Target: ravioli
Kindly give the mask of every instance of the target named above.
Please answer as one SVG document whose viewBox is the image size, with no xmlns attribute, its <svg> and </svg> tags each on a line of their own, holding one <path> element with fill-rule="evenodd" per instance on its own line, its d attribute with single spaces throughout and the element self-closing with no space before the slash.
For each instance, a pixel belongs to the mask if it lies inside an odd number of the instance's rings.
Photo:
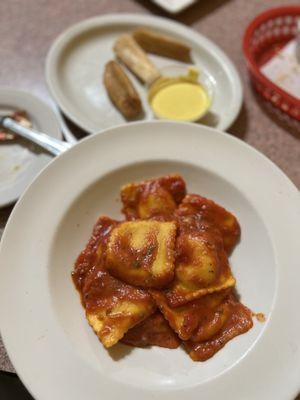
<svg viewBox="0 0 300 400">
<path fill-rule="evenodd" d="M 235 216 L 225 209 L 212 201 L 196 194 L 186 194 L 185 181 L 178 175 L 169 175 L 122 186 L 121 191 L 125 221 L 116 221 L 108 217 L 100 217 L 94 227 L 92 236 L 86 246 L 77 259 L 72 273 L 73 281 L 80 294 L 88 322 L 105 347 L 109 348 L 119 342 L 138 347 L 158 346 L 173 349 L 183 343 L 191 358 L 196 361 L 204 361 L 211 357 L 231 339 L 249 330 L 253 325 L 251 311 L 238 301 L 234 293 L 235 281 L 227 258 L 240 238 L 240 226 Z"/>
<path fill-rule="evenodd" d="M 219 313 L 219 308 L 222 303 L 229 293 L 229 289 L 209 295 L 204 296 L 196 301 L 190 302 L 182 306 L 174 308 L 169 306 L 165 295 L 159 291 L 153 290 L 152 289 L 151 294 L 160 310 L 170 325 L 182 340 L 189 340 L 195 332 L 203 332 L 202 334 L 208 337 L 217 332 L 222 325 L 222 314 Z"/>
<path fill-rule="evenodd" d="M 122 210 L 125 215 L 127 220 L 156 218 L 157 219 L 170 220 L 174 219 L 174 213 L 177 207 L 184 197 L 186 193 L 186 188 L 184 180 L 178 175 L 169 175 L 158 178 L 125 185 L 121 189 L 121 197 L 123 204 L 123 208 Z"/>
<path fill-rule="evenodd" d="M 219 232 L 208 226 L 202 231 L 193 230 L 193 228 L 188 231 L 180 233 L 177 239 L 176 248 L 177 254 L 175 266 L 175 277 L 169 288 L 165 292 L 167 300 L 170 306 L 177 307 L 206 295 L 226 289 L 235 285 L 235 279 L 232 275 L 227 256 L 223 247 L 223 242 Z"/>
<path fill-rule="evenodd" d="M 196 229 L 201 230 L 206 229 L 206 225 L 213 226 L 220 231 L 224 244 L 224 249 L 229 255 L 240 238 L 240 226 L 235 216 L 228 211 L 211 200 L 195 194 L 189 194 L 185 196 L 176 213 L 180 223 L 181 230 L 190 230 L 192 226 Z"/>
<path fill-rule="evenodd" d="M 121 341 L 126 344 L 138 347 L 158 346 L 173 349 L 177 348 L 181 342 L 177 335 L 175 333 L 170 327 L 168 323 L 160 312 L 158 311 L 128 331 L 125 335 Z"/>
<path fill-rule="evenodd" d="M 146 318 L 154 312 L 156 307 L 149 293 L 141 289 L 133 287 L 114 278 L 99 264 L 86 279 L 82 292 L 82 300 L 86 310 L 87 319 L 104 346 L 108 348 L 112 346 L 120 340 L 128 330 Z"/>
<path fill-rule="evenodd" d="M 111 347 L 121 339 L 127 330 L 131 328 L 153 313 L 156 308 L 155 304 L 149 293 L 122 282 L 109 275 L 103 266 L 106 250 L 107 241 L 113 228 L 118 225 L 118 222 L 106 217 L 100 217 L 93 230 L 93 234 L 86 247 L 82 252 L 76 261 L 73 273 L 73 279 L 77 288 L 81 295 L 82 303 L 86 311 L 86 316 L 90 324 L 105 347 Z"/>
<path fill-rule="evenodd" d="M 72 274 L 72 277 L 77 290 L 81 291 L 85 281 L 86 277 L 90 272 L 97 264 L 102 257 L 104 253 L 104 249 L 109 235 L 111 231 L 118 223 L 118 222 L 108 217 L 103 216 L 99 218 L 94 226 L 91 238 L 89 240 L 85 248 L 80 254 L 76 260 Z"/>
<path fill-rule="evenodd" d="M 111 274 L 125 282 L 141 287 L 155 287 L 160 288 L 165 286 L 172 281 L 174 274 L 174 250 L 175 244 L 176 226 L 175 222 L 163 222 L 152 220 L 141 221 L 141 220 L 122 222 L 113 229 L 108 241 L 106 256 L 106 268 Z"/>
<path fill-rule="evenodd" d="M 221 329 L 213 335 L 209 336 L 205 335 L 203 327 L 201 327 L 189 341 L 184 342 L 186 348 L 191 358 L 195 361 L 204 361 L 210 358 L 224 346 L 229 341 L 235 337 L 248 331 L 253 325 L 252 315 L 251 311 L 237 300 L 232 293 L 221 305 L 219 311 L 220 315 L 223 319 L 223 323 Z"/>
</svg>

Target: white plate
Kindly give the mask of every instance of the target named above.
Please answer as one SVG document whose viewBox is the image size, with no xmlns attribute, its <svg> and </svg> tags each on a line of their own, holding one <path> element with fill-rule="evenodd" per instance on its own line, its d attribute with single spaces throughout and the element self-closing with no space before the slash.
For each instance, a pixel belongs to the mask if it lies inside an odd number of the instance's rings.
<svg viewBox="0 0 300 400">
<path fill-rule="evenodd" d="M 5 231 L 0 252 L 0 316 L 1 332 L 10 357 L 20 377 L 37 400 L 61 400 L 136 399 L 147 400 L 218 399 L 226 397 L 235 400 L 278 400 L 291 399 L 299 387 L 299 369 L 300 365 L 299 342 L 300 321 L 299 316 L 300 290 L 299 253 L 300 219 L 299 194 L 296 188 L 274 164 L 248 145 L 226 134 L 203 126 L 165 122 L 150 122 L 124 125 L 87 138 L 56 159 L 42 172 L 16 205 Z M 214 199 L 236 214 L 242 226 L 242 238 L 230 260 L 237 282 L 237 289 L 243 302 L 253 310 L 265 313 L 268 320 L 264 323 L 255 322 L 253 329 L 231 341 L 211 359 L 203 363 L 193 362 L 182 349 L 170 350 L 156 347 L 149 349 L 132 349 L 120 344 L 109 352 L 104 349 L 88 325 L 77 293 L 72 284 L 70 275 L 73 263 L 89 237 L 93 225 L 99 214 L 106 214 L 119 218 L 121 205 L 118 199 L 120 185 L 130 181 L 173 172 L 181 173 L 187 182 L 188 190 Z"/>
<path fill-rule="evenodd" d="M 60 107 L 69 118 L 83 129 L 90 133 L 96 133 L 103 129 L 123 123 L 125 119 L 114 107 L 108 97 L 102 81 L 104 66 L 108 61 L 114 58 L 113 45 L 119 35 L 130 31 L 139 26 L 145 26 L 159 32 L 169 34 L 192 46 L 192 57 L 196 66 L 210 77 L 212 86 L 214 90 L 214 99 L 211 112 L 200 122 L 224 130 L 230 126 L 238 114 L 242 101 L 242 87 L 237 71 L 229 59 L 215 44 L 196 32 L 180 24 L 166 19 L 149 16 L 125 14 L 118 14 L 92 18 L 76 24 L 61 34 L 53 44 L 48 54 L 46 64 L 46 77 L 49 88 L 54 98 Z M 142 98 L 145 114 L 143 119 L 150 120 L 154 118 L 152 111 L 147 102 L 147 94 L 145 88 L 131 73 L 130 75 L 135 85 Z M 156 56 L 149 56 L 159 68 L 180 63 L 172 60 Z"/>
<path fill-rule="evenodd" d="M 99 399 L 99 392 L 104 398 L 111 399 L 121 396 L 126 399 L 140 397 L 144 399 L 178 399 L 183 397 L 216 399 L 226 392 L 233 399 L 286 399 L 291 397 L 299 386 L 298 306 L 300 298 L 299 290 L 298 245 L 300 226 L 299 196 L 296 188 L 271 162 L 247 145 L 229 136 L 207 128 L 194 125 L 157 122 L 119 127 L 85 140 L 57 159 L 44 170 L 16 206 L 5 232 L 0 253 L 1 276 L 0 287 L 0 312 L 2 333 L 11 358 L 20 376 L 37 399 Z M 256 323 L 254 329 L 232 341 L 212 359 L 202 364 L 192 362 L 183 351 L 154 348 L 150 350 L 135 349 L 126 353 L 121 345 L 109 355 L 100 344 L 83 317 L 83 311 L 70 279 L 72 263 L 89 236 L 93 223 L 100 213 L 119 217 L 120 203 L 116 202 L 120 184 L 133 180 L 171 172 L 182 173 L 188 184 L 189 190 L 214 198 L 237 215 L 242 225 L 242 240 L 231 259 L 242 300 L 254 310 L 263 312 L 269 317 L 265 324 Z"/>
<path fill-rule="evenodd" d="M 22 140 L 0 142 L 0 208 L 16 201 L 38 173 L 52 158 L 52 157 L 33 144 Z M 26 110 L 35 128 L 56 138 L 61 138 L 61 133 L 59 123 L 56 115 L 52 109 L 39 99 L 31 94 L 23 91 L 8 89 L 0 89 L 0 106 L 1 114 L 6 111 Z"/>
<path fill-rule="evenodd" d="M 152 2 L 153 2 L 170 13 L 175 14 L 176 14 L 182 11 L 194 3 L 195 3 L 196 0 L 152 0 Z"/>
</svg>

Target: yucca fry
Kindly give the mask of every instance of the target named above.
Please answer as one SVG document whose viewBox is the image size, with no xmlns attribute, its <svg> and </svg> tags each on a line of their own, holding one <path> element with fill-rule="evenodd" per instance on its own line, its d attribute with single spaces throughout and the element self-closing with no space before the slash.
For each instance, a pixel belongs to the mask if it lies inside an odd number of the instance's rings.
<svg viewBox="0 0 300 400">
<path fill-rule="evenodd" d="M 138 78 L 145 83 L 150 84 L 160 76 L 160 74 L 158 70 L 150 60 L 144 51 L 131 36 L 127 34 L 124 34 L 119 37 L 114 46 L 114 50 L 117 56 Z"/>
<path fill-rule="evenodd" d="M 112 101 L 125 118 L 131 119 L 137 117 L 141 113 L 142 109 L 142 104 L 139 96 L 136 90 L 130 80 L 121 66 L 117 62 L 113 61 L 109 61 L 105 66 L 104 77 L 104 84 L 109 95 Z"/>
<path fill-rule="evenodd" d="M 142 28 L 137 28 L 133 33 L 133 37 L 140 46 L 147 52 L 174 59 L 185 62 L 191 62 L 190 47 L 179 41 L 169 36 L 161 34 L 158 34 L 150 30 Z"/>
</svg>

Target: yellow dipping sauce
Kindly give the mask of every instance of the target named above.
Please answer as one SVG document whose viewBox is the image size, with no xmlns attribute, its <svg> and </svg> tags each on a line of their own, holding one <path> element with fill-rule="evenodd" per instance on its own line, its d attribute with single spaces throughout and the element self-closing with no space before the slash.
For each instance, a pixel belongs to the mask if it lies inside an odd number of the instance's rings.
<svg viewBox="0 0 300 400">
<path fill-rule="evenodd" d="M 158 118 L 162 118 L 181 121 L 195 121 L 205 114 L 210 105 L 210 99 L 206 91 L 201 84 L 198 83 L 198 72 L 194 69 L 190 69 L 188 76 L 170 77 L 163 77 L 157 80 L 151 87 L 149 91 L 149 102 L 155 114 Z"/>
</svg>

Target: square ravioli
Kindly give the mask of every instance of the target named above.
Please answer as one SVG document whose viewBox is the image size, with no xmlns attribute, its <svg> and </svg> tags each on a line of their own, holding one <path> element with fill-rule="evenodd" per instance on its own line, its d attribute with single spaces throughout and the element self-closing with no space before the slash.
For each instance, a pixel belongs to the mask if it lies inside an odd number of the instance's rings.
<svg viewBox="0 0 300 400">
<path fill-rule="evenodd" d="M 166 298 L 171 307 L 176 307 L 197 299 L 203 296 L 235 286 L 235 279 L 232 275 L 227 256 L 223 247 L 223 242 L 219 232 L 213 228 L 206 227 L 206 230 L 201 231 L 193 230 L 181 232 L 177 238 L 176 247 L 175 277 L 173 281 L 165 291 Z"/>
<path fill-rule="evenodd" d="M 85 308 L 88 321 L 105 347 L 109 348 L 118 342 L 128 330 L 145 319 L 154 312 L 156 307 L 149 293 L 141 289 L 136 288 L 124 283 L 113 277 L 99 264 L 86 278 L 82 291 L 82 301 Z"/>
<path fill-rule="evenodd" d="M 147 180 L 135 183 L 129 183 L 121 188 L 121 197 L 123 204 L 123 208 L 122 210 L 128 220 L 156 218 L 158 219 L 169 220 L 174 218 L 174 212 L 186 193 L 186 188 L 184 180 L 178 175 L 170 175 L 154 179 Z"/>
<path fill-rule="evenodd" d="M 108 238 L 113 228 L 119 223 L 107 217 L 100 217 L 94 227 L 92 235 L 88 243 L 76 261 L 72 275 L 76 287 L 80 293 L 83 306 L 85 307 L 87 319 L 102 342 L 106 347 L 110 347 L 117 342 L 126 332 L 129 329 L 153 313 L 156 307 L 151 297 L 147 292 L 130 286 L 110 276 L 108 272 L 104 270 L 103 266 Z"/>
<path fill-rule="evenodd" d="M 109 235 L 111 231 L 118 223 L 118 222 L 108 217 L 103 216 L 99 218 L 93 228 L 92 236 L 90 238 L 84 250 L 80 254 L 77 259 L 74 266 L 72 274 L 73 281 L 78 291 L 81 291 L 85 281 L 86 276 L 88 275 L 97 264 L 102 257 L 103 259 L 104 251 Z"/>
<path fill-rule="evenodd" d="M 169 306 L 165 295 L 159 291 L 151 290 L 151 294 L 160 310 L 170 325 L 182 340 L 188 340 L 196 333 L 199 335 L 202 331 L 202 336 L 207 338 L 212 336 L 221 329 L 223 321 L 223 316 L 220 311 L 220 307 L 225 298 L 228 296 L 230 289 L 204 296 L 199 299 L 179 307 L 173 308 Z"/>
<path fill-rule="evenodd" d="M 219 230 L 223 239 L 225 251 L 230 254 L 240 237 L 240 226 L 235 216 L 225 209 L 214 202 L 199 195 L 193 194 L 189 194 L 185 196 L 176 213 L 181 229 L 185 229 L 190 230 L 192 226 L 199 230 L 203 230 L 207 224 L 213 226 Z"/>
<path fill-rule="evenodd" d="M 248 331 L 253 326 L 252 313 L 248 308 L 239 302 L 232 293 L 221 305 L 220 310 L 223 319 L 223 323 L 221 329 L 211 337 L 204 336 L 200 326 L 199 331 L 188 341 L 184 343 L 187 350 L 191 358 L 195 361 L 204 361 L 210 358 L 224 346 L 229 341 L 235 337 Z"/>
<path fill-rule="evenodd" d="M 176 222 L 162 222 L 154 220 L 137 220 L 120 223 L 113 229 L 108 240 L 105 265 L 108 271 L 114 276 L 130 284 L 141 287 L 153 287 L 160 288 L 165 286 L 173 280 L 174 274 L 174 253 L 176 229 Z"/>
<path fill-rule="evenodd" d="M 233 338 L 249 330 L 253 324 L 251 311 L 237 300 L 234 289 L 236 283 L 227 258 L 240 238 L 240 226 L 234 215 L 211 200 L 195 194 L 186 194 L 185 181 L 178 175 L 168 175 L 161 177 L 128 184 L 121 188 L 122 211 L 126 218 L 122 221 L 116 221 L 108 217 L 100 217 L 94 227 L 92 235 L 86 246 L 77 259 L 73 269 L 72 276 L 75 285 L 80 294 L 87 320 L 104 346 L 108 349 L 119 342 L 136 347 L 158 346 L 173 349 L 183 344 L 190 357 L 195 361 L 204 361 L 211 357 Z"/>
<path fill-rule="evenodd" d="M 125 335 L 121 341 L 126 344 L 138 347 L 156 346 L 168 348 L 173 349 L 178 348 L 181 342 L 177 335 L 170 327 L 168 323 L 163 316 L 159 311 L 158 311 L 128 331 Z"/>
</svg>

